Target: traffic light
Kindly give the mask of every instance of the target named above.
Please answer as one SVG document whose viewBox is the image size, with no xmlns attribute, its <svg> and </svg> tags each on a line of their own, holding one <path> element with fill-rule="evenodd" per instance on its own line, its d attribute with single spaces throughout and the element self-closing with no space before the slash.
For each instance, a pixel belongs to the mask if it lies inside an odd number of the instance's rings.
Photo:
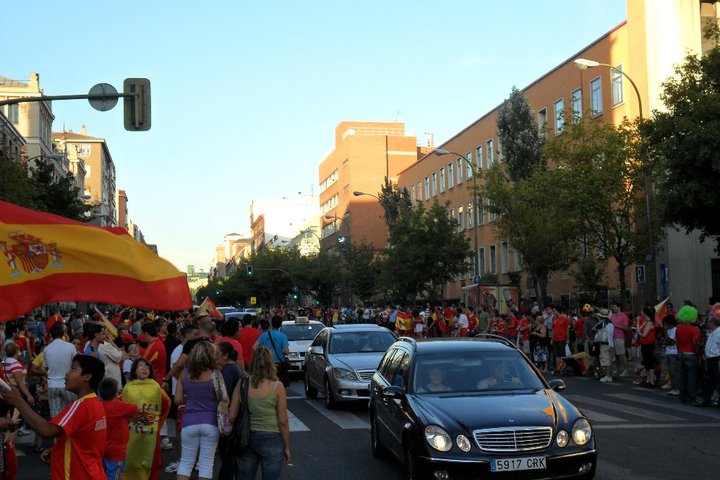
<svg viewBox="0 0 720 480">
<path fill-rule="evenodd" d="M 150 129 L 151 125 L 151 100 L 150 83 L 149 79 L 143 78 L 129 78 L 124 80 L 123 89 L 123 94 L 133 94 L 132 96 L 124 97 L 124 126 L 127 131 L 146 131 Z"/>
<path fill-rule="evenodd" d="M 253 266 L 251 265 L 246 265 L 246 268 L 247 276 L 252 277 L 253 275 Z"/>
<path fill-rule="evenodd" d="M 297 293 L 293 293 L 293 299 L 297 300 L 298 299 L 298 295 Z"/>
</svg>

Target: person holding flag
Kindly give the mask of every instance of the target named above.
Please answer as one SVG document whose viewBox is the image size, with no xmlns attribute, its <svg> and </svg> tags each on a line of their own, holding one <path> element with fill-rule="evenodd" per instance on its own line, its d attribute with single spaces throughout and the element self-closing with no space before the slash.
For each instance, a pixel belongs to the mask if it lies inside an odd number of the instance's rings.
<svg viewBox="0 0 720 480">
<path fill-rule="evenodd" d="M 223 318 L 223 315 L 218 311 L 214 302 L 209 298 L 211 297 L 206 297 L 204 301 L 200 305 L 196 314 L 197 315 L 207 314 L 214 319 L 219 320 Z"/>
</svg>

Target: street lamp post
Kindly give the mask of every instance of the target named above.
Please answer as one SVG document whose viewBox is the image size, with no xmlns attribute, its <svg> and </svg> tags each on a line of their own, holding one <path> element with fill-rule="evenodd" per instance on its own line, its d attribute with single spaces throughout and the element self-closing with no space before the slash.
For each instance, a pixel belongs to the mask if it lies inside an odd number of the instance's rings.
<svg viewBox="0 0 720 480">
<path fill-rule="evenodd" d="M 444 149 L 434 149 L 433 152 L 435 155 L 442 156 L 450 154 L 462 159 L 470 168 L 473 174 L 473 213 L 474 247 L 473 255 L 474 263 L 474 283 L 479 283 L 480 272 L 479 263 L 479 245 L 478 218 L 479 206 L 477 178 L 478 178 L 479 172 L 474 164 L 463 155 L 456 152 L 449 151 Z M 479 285 L 476 285 L 476 301 L 475 308 L 479 308 Z"/>
<path fill-rule="evenodd" d="M 331 220 L 336 220 L 342 222 L 345 226 L 347 230 L 347 237 L 341 237 L 343 236 L 338 237 L 338 241 L 339 243 L 343 243 L 350 238 L 351 234 L 350 226 L 349 225 L 345 217 L 339 217 L 335 215 L 330 214 L 326 214 L 323 218 Z"/>
<path fill-rule="evenodd" d="M 650 285 L 652 300 L 656 301 L 657 290 L 653 238 L 651 226 L 652 227 L 650 197 L 650 189 L 648 176 L 645 170 L 643 174 L 644 193 L 644 197 L 646 209 L 646 218 L 648 233 L 648 248 L 646 258 L 646 265 L 652 269 L 646 277 Z M 630 76 L 622 70 L 608 64 L 587 59 L 579 58 L 573 61 L 577 68 L 584 70 L 601 66 L 609 68 L 613 71 L 618 72 L 629 81 L 635 92 L 637 98 L 639 111 L 639 120 L 642 126 L 644 119 L 641 95 L 636 84 Z M 624 291 L 620 293 L 624 296 Z"/>
</svg>

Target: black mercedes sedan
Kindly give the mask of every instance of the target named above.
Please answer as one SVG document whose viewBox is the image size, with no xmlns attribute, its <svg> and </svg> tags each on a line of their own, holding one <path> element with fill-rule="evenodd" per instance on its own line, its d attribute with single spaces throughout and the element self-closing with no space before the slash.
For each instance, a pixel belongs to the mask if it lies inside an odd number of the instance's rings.
<svg viewBox="0 0 720 480">
<path fill-rule="evenodd" d="M 595 441 L 590 422 L 584 414 L 558 393 L 566 387 L 559 378 L 548 383 L 521 351 L 504 338 L 486 335 L 474 338 L 448 338 L 421 340 L 403 337 L 388 349 L 371 381 L 370 401 L 371 447 L 375 457 L 390 453 L 404 464 L 408 480 L 429 479 L 434 480 L 496 478 L 540 479 L 551 478 L 594 478 L 597 460 Z"/>
</svg>

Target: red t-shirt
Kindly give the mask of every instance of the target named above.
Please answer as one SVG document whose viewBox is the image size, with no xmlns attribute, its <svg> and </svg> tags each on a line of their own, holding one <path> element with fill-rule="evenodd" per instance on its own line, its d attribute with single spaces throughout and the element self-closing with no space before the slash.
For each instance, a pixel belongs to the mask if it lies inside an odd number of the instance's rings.
<svg viewBox="0 0 720 480">
<path fill-rule="evenodd" d="M 519 322 L 518 326 L 520 339 L 523 341 L 529 341 L 530 332 L 530 328 L 527 328 L 523 330 L 520 330 L 531 325 L 528 319 L 524 317 L 522 317 Z"/>
<path fill-rule="evenodd" d="M 153 368 L 155 378 L 160 384 L 167 373 L 167 356 L 166 349 L 163 342 L 159 338 L 155 338 L 141 354 L 145 358 L 149 361 Z"/>
<path fill-rule="evenodd" d="M 253 353 L 253 347 L 262 332 L 250 326 L 247 326 L 242 328 L 236 337 L 241 346 L 243 357 L 242 356 L 245 365 L 249 365 L 252 359 Z"/>
<path fill-rule="evenodd" d="M 517 319 L 513 314 L 510 318 L 510 319 L 507 332 L 509 336 L 513 336 L 518 334 L 518 321 Z"/>
<path fill-rule="evenodd" d="M 107 441 L 103 458 L 107 460 L 114 461 L 124 460 L 126 456 L 126 450 L 129 439 L 129 422 L 139 409 L 137 405 L 114 399 L 101 402 L 105 412 L 107 427 Z"/>
<path fill-rule="evenodd" d="M 216 344 L 219 344 L 223 342 L 227 342 L 230 343 L 238 354 L 238 360 L 242 360 L 244 363 L 244 356 L 243 354 L 244 350 L 242 345 L 236 340 L 232 338 L 228 337 L 218 337 L 215 341 Z"/>
<path fill-rule="evenodd" d="M 105 449 L 107 432 L 105 412 L 97 396 L 93 392 L 69 404 L 63 411 L 49 422 L 63 428 L 63 433 L 57 437 L 51 452 L 51 479 L 56 480 L 96 480 L 105 478 L 102 462 L 103 453 Z"/>
<path fill-rule="evenodd" d="M 560 315 L 553 318 L 552 326 L 552 340 L 560 342 L 561 341 L 567 341 L 568 337 L 568 330 L 570 326 L 570 321 L 568 317 L 563 315 Z"/>
<path fill-rule="evenodd" d="M 468 318 L 469 325 L 468 326 L 468 330 L 470 331 L 474 331 L 478 324 L 478 319 L 476 315 L 475 314 L 471 314 Z"/>
<path fill-rule="evenodd" d="M 692 344 L 692 340 L 695 339 L 696 343 L 699 343 L 701 339 L 701 335 L 699 329 L 692 325 L 684 323 L 680 323 L 676 329 L 676 344 L 677 342 L 678 353 L 694 353 L 695 351 Z"/>
<path fill-rule="evenodd" d="M 573 327 L 574 327 L 576 334 L 576 338 L 579 339 L 583 339 L 584 337 L 584 324 L 586 320 L 586 317 L 580 317 L 575 323 Z"/>
</svg>

